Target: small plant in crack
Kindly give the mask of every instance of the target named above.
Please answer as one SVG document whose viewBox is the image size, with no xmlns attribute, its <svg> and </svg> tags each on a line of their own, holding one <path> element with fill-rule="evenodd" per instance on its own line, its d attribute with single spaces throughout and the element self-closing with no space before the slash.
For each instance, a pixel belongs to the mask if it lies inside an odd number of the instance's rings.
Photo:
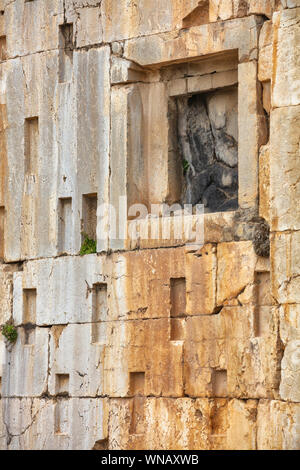
<svg viewBox="0 0 300 470">
<path fill-rule="evenodd" d="M 79 254 L 82 255 L 96 253 L 97 249 L 97 245 L 95 240 L 89 238 L 87 234 L 83 233 L 82 234 L 85 240 L 83 240 Z"/>
<path fill-rule="evenodd" d="M 190 165 L 189 166 L 189 162 L 185 159 L 183 159 L 182 165 L 183 169 L 183 173 L 185 177 L 186 175 L 188 170 Z"/>
<path fill-rule="evenodd" d="M 18 335 L 18 333 L 16 327 L 11 323 L 7 322 L 7 323 L 1 326 L 1 332 L 4 337 L 11 343 L 15 343 L 17 339 Z"/>
</svg>

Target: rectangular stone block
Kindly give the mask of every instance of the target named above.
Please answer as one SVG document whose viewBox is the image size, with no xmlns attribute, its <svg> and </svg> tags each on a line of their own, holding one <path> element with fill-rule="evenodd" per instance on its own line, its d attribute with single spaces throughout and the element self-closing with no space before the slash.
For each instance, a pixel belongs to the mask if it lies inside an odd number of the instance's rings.
<svg viewBox="0 0 300 470">
<path fill-rule="evenodd" d="M 276 109 L 271 113 L 270 126 L 270 187 L 271 209 L 271 229 L 275 231 L 296 230 L 300 230 L 300 218 L 299 211 L 294 210 L 297 206 L 300 195 L 300 185 L 299 178 L 300 174 L 299 159 L 299 144 L 300 134 L 299 130 L 300 106 L 292 106 L 280 109 Z"/>
<path fill-rule="evenodd" d="M 40 326 L 73 323 L 88 323 L 92 321 L 93 311 L 93 285 L 98 283 L 105 282 L 105 278 L 109 273 L 109 269 L 106 263 L 102 264 L 103 258 L 92 254 L 79 257 L 61 257 L 56 259 L 31 261 L 26 264 L 22 273 L 16 273 L 14 279 L 14 289 L 13 312 L 15 324 L 19 325 L 23 323 L 24 302 L 23 289 L 36 289 L 36 324 Z"/>
<path fill-rule="evenodd" d="M 300 54 L 298 45 L 300 40 L 300 28 L 299 24 L 300 10 L 298 7 L 290 10 L 285 10 L 274 14 L 273 20 L 274 28 L 274 40 L 273 44 L 274 56 L 274 65 L 272 81 L 273 92 L 272 97 L 273 107 L 294 106 L 300 104 L 300 85 Z"/>
<path fill-rule="evenodd" d="M 232 305 L 236 304 L 236 300 L 239 295 L 243 293 L 247 285 L 254 283 L 254 271 L 257 258 L 254 252 L 253 246 L 251 241 L 240 242 L 220 243 L 217 247 L 217 305 L 219 306 L 223 304 Z"/>
<path fill-rule="evenodd" d="M 18 333 L 18 337 L 16 343 L 10 346 L 10 351 L 7 350 L 5 354 L 5 363 L 3 364 L 2 393 L 2 397 L 35 397 L 43 395 L 47 391 L 48 369 L 48 358 L 49 328 L 28 327 L 24 326 L 17 329 Z"/>
<path fill-rule="evenodd" d="M 2 400 L 2 413 L 9 433 L 13 435 L 7 447 L 8 450 L 19 450 L 23 449 L 42 450 L 91 450 L 97 442 L 105 441 L 107 434 L 107 403 L 105 399 L 82 398 L 59 399 L 58 401 L 50 399 L 41 399 L 27 398 L 19 399 L 10 398 Z M 60 419 L 64 421 L 64 426 L 60 429 L 57 425 L 61 425 Z"/>
<path fill-rule="evenodd" d="M 300 426 L 300 405 L 286 402 L 278 401 L 260 400 L 257 410 L 257 427 L 258 431 L 257 438 L 257 450 L 299 450 L 300 442 L 300 434 L 299 430 Z"/>
<path fill-rule="evenodd" d="M 21 0 L 8 3 L 5 8 L 5 29 L 7 37 L 7 43 L 8 57 L 23 56 L 33 53 L 57 48 L 58 44 L 58 25 L 63 22 L 63 9 L 61 0 L 50 0 L 46 2 L 37 2 L 35 1 L 25 2 Z"/>
<path fill-rule="evenodd" d="M 75 324 L 71 324 L 64 326 L 53 326 L 50 330 L 50 349 L 49 364 L 50 370 L 48 387 L 50 395 L 67 395 L 71 397 L 93 397 L 103 395 L 103 379 L 104 357 L 106 338 L 107 322 L 97 324 L 89 323 L 81 325 Z M 102 342 L 92 343 L 92 330 L 93 326 L 98 326 L 101 331 Z M 68 381 L 68 385 L 60 384 L 61 380 L 61 376 L 67 376 L 64 382 Z"/>
<path fill-rule="evenodd" d="M 131 374 L 144 374 L 144 383 L 142 396 L 164 396 L 179 397 L 183 395 L 182 367 L 182 341 L 170 341 L 170 322 L 168 318 L 153 320 L 140 320 L 109 323 L 109 330 L 107 334 L 107 345 L 105 349 L 104 376 L 105 384 L 104 393 L 112 397 L 123 397 L 134 396 L 137 392 L 131 387 Z"/>
<path fill-rule="evenodd" d="M 113 450 L 120 449 L 163 449 L 172 450 L 231 449 L 237 448 L 242 449 L 255 449 L 256 421 L 255 423 L 256 405 L 255 400 L 244 401 L 219 399 L 214 400 L 181 398 L 174 400 L 170 398 L 147 398 L 144 403 L 144 431 L 140 434 L 130 434 L 129 430 L 132 417 L 132 400 L 111 399 L 111 407 L 109 428 L 114 431 L 114 439 L 109 438 L 109 448 Z M 167 413 L 168 420 L 160 419 Z"/>
<path fill-rule="evenodd" d="M 226 21 L 226 23 L 218 22 L 205 25 L 192 27 L 183 32 L 179 35 L 175 32 L 166 33 L 130 39 L 125 42 L 124 54 L 126 58 L 135 62 L 142 66 L 155 66 L 178 61 L 184 61 L 209 54 L 228 51 L 228 50 L 239 49 L 239 58 L 241 62 L 254 59 L 257 59 L 257 38 L 258 25 L 261 21 L 252 16 L 251 17 L 235 20 Z"/>
<path fill-rule="evenodd" d="M 261 307 L 264 317 L 265 326 L 258 337 L 255 322 L 255 307 L 250 306 L 246 307 L 224 307 L 219 314 L 207 316 L 188 318 L 185 327 L 186 331 L 184 346 L 184 372 L 185 394 L 195 397 L 213 397 L 217 396 L 243 398 L 277 397 L 280 377 L 278 372 L 282 354 L 278 345 L 278 318 L 277 309 L 270 307 Z"/>
<path fill-rule="evenodd" d="M 271 251 L 272 281 L 272 294 L 278 303 L 285 304 L 300 303 L 300 280 L 299 276 L 300 268 L 299 258 L 300 240 L 300 232 L 294 232 L 290 233 L 282 233 L 274 234 L 271 240 Z"/>
<path fill-rule="evenodd" d="M 259 49 L 258 72 L 258 79 L 261 81 L 271 80 L 273 72 L 273 25 L 272 21 L 265 21 L 261 29 L 259 37 Z"/>
</svg>

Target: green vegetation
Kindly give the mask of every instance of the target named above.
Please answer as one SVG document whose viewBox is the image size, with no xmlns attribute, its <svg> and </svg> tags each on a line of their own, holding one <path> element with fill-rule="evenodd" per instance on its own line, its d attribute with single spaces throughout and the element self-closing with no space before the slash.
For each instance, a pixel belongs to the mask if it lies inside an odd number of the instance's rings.
<svg viewBox="0 0 300 470">
<path fill-rule="evenodd" d="M 2 335 L 10 342 L 13 343 L 17 340 L 18 334 L 16 327 L 13 324 L 9 323 L 5 323 L 1 328 Z"/>
<path fill-rule="evenodd" d="M 182 163 L 183 168 L 183 172 L 184 176 L 185 176 L 189 168 L 189 163 L 188 161 L 184 159 Z"/>
<path fill-rule="evenodd" d="M 84 240 L 81 246 L 80 252 L 79 253 L 80 255 L 84 255 L 94 253 L 96 253 L 97 249 L 97 245 L 95 240 L 89 238 L 87 234 L 83 233 L 82 235 L 84 236 Z"/>
</svg>

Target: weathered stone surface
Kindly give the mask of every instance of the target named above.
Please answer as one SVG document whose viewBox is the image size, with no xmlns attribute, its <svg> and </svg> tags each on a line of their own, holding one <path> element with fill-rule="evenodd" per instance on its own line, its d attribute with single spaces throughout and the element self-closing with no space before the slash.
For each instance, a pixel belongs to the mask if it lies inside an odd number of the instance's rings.
<svg viewBox="0 0 300 470">
<path fill-rule="evenodd" d="M 104 368 L 105 372 L 105 394 L 114 397 L 120 397 L 133 396 L 138 393 L 135 389 L 134 373 L 143 373 L 143 387 L 140 392 L 144 396 L 163 396 L 178 397 L 183 396 L 182 361 L 183 348 L 181 340 L 171 341 L 170 322 L 168 318 L 154 320 L 139 320 L 113 323 L 108 326 L 107 343 L 105 350 Z"/>
<path fill-rule="evenodd" d="M 299 255 L 300 243 L 300 232 L 293 232 L 291 233 L 281 233 L 274 235 L 271 244 L 271 260 L 273 273 L 272 282 L 272 294 L 278 303 L 283 304 L 295 303 L 299 305 L 300 295 L 300 279 L 299 275 L 300 269 Z"/>
<path fill-rule="evenodd" d="M 279 381 L 278 370 L 282 354 L 278 342 L 278 317 L 276 309 L 269 307 L 260 307 L 256 312 L 254 307 L 233 307 L 224 307 L 218 315 L 191 318 L 187 320 L 184 353 L 184 365 L 185 393 L 191 396 L 216 397 L 243 397 L 250 396 L 254 398 L 269 397 L 277 397 L 277 392 Z M 271 357 L 266 357 L 266 351 L 272 351 Z M 223 375 L 224 383 L 220 382 Z"/>
<path fill-rule="evenodd" d="M 15 345 L 9 350 L 6 348 L 4 355 L 2 387 L 2 397 L 13 397 L 17 396 L 24 397 L 33 397 L 40 396 L 47 391 L 48 361 L 48 354 L 49 332 L 48 328 L 39 328 L 34 326 L 34 329 L 18 328 L 18 338 Z"/>
<path fill-rule="evenodd" d="M 295 339 L 288 342 L 285 348 L 284 355 L 281 365 L 281 376 L 280 391 L 280 395 L 282 399 L 291 401 L 300 402 L 300 376 L 299 372 L 300 364 L 300 339 Z"/>
<path fill-rule="evenodd" d="M 220 399 L 213 402 L 206 399 L 200 399 L 192 400 L 188 398 L 181 398 L 176 400 L 163 398 L 147 398 L 144 403 L 144 426 L 140 434 L 131 434 L 129 429 L 132 418 L 132 400 L 112 400 L 109 424 L 109 435 L 115 435 L 114 441 L 109 439 L 110 448 L 115 449 L 121 448 L 126 449 L 171 449 L 176 450 L 187 449 L 229 449 L 238 448 L 251 450 L 255 448 L 255 420 L 256 404 L 255 400 L 244 401 Z M 167 420 L 160 418 L 167 415 Z"/>
<path fill-rule="evenodd" d="M 4 448 L 11 450 L 19 450 L 25 448 L 35 450 L 50 450 L 57 449 L 63 450 L 78 449 L 91 450 L 97 441 L 104 440 L 107 435 L 107 422 L 106 399 L 77 398 L 63 399 L 56 400 L 27 398 L 20 399 L 16 398 L 2 399 L 3 418 L 10 437 L 8 446 Z"/>
<path fill-rule="evenodd" d="M 70 324 L 66 326 L 53 326 L 50 330 L 50 340 L 49 373 L 48 390 L 50 395 L 54 395 L 67 394 L 72 397 L 92 397 L 104 395 L 103 390 L 103 378 L 104 354 L 107 335 L 105 330 L 110 327 L 106 322 L 100 323 L 77 324 Z M 60 389 L 60 382 L 65 379 L 65 390 Z"/>
<path fill-rule="evenodd" d="M 195 95 L 189 99 L 185 96 L 176 100 L 177 105 L 179 145 L 182 161 L 188 164 L 185 176 L 185 185 L 183 197 L 183 202 L 194 205 L 198 203 L 204 204 L 206 211 L 211 212 L 233 210 L 237 208 L 237 192 L 238 174 L 237 169 L 238 159 L 237 136 L 237 94 L 235 89 L 229 92 L 219 92 L 207 95 Z"/>
<path fill-rule="evenodd" d="M 239 207 L 246 209 L 256 206 L 258 197 L 258 154 L 260 146 L 267 143 L 267 127 L 265 114 L 262 106 L 261 95 L 261 90 L 258 85 L 257 80 L 257 64 L 254 62 L 247 62 L 239 65 L 238 69 L 239 77 L 239 83 L 244 84 L 239 87 L 238 123 L 239 133 L 239 149 L 238 147 L 239 156 L 243 156 L 239 160 Z"/>
<path fill-rule="evenodd" d="M 300 195 L 300 188 L 299 175 L 300 171 L 299 162 L 299 138 L 300 140 L 299 126 L 300 106 L 275 109 L 271 114 L 270 169 L 270 188 L 271 220 L 271 229 L 276 231 L 295 230 L 300 230 L 300 219 L 299 212 L 294 210 Z"/>
<path fill-rule="evenodd" d="M 259 215 L 263 218 L 270 224 L 270 150 L 269 145 L 261 146 L 259 157 Z"/>
<path fill-rule="evenodd" d="M 238 243 L 232 242 L 234 243 L 223 243 L 218 245 L 217 252 L 218 259 L 217 282 L 217 304 L 219 305 L 231 303 L 237 296 L 241 294 L 248 284 L 254 283 L 254 270 L 256 258 L 251 241 Z M 236 281 L 233 283 L 233 278 Z"/>
<path fill-rule="evenodd" d="M 257 448 L 260 450 L 299 450 L 300 444 L 300 435 L 299 431 L 300 415 L 300 406 L 297 404 L 276 401 L 263 400 L 259 402 L 257 418 L 258 431 L 257 438 Z"/>
<path fill-rule="evenodd" d="M 104 282 L 108 274 L 106 266 L 103 266 L 100 258 L 92 254 L 84 257 L 63 257 L 55 259 L 34 261 L 26 263 L 23 273 L 16 273 L 14 279 L 14 298 L 13 302 L 14 316 L 14 320 L 16 324 L 23 324 L 24 300 L 23 293 L 23 289 L 36 289 L 37 293 L 36 298 L 36 324 L 40 326 L 45 325 L 92 322 L 92 294 L 93 284 Z M 69 288 L 62 288 L 58 287 L 67 280 Z M 102 319 L 105 320 L 107 313 L 106 311 Z"/>
<path fill-rule="evenodd" d="M 271 80 L 272 76 L 273 64 L 273 25 L 272 21 L 266 21 L 263 25 L 259 37 L 259 49 L 258 72 L 258 79 L 261 81 Z"/>
<path fill-rule="evenodd" d="M 239 53 L 240 61 L 245 61 L 257 58 L 257 21 L 254 17 L 251 17 L 240 20 L 232 20 L 225 23 L 218 22 L 207 25 L 191 28 L 179 35 L 177 33 L 166 33 L 162 35 L 154 35 L 150 37 L 143 37 L 126 41 L 125 45 L 124 54 L 127 59 L 134 61 L 141 65 L 147 65 L 152 66 L 181 60 L 181 61 L 198 57 L 209 53 L 213 53 L 235 49 L 239 49 Z M 219 39 L 213 42 L 213 38 Z"/>
<path fill-rule="evenodd" d="M 274 33 L 273 46 L 274 64 L 272 80 L 273 92 L 273 107 L 294 106 L 300 104 L 300 93 L 299 89 L 300 79 L 300 55 L 299 51 L 300 31 L 299 21 L 300 13 L 300 8 L 294 8 L 296 9 L 286 10 L 276 13 L 273 20 L 274 24 Z M 286 91 L 288 88 L 288 94 Z"/>
<path fill-rule="evenodd" d="M 0 0 L 0 327 L 12 321 L 19 336 L 12 344 L 0 333 L 0 448 L 8 450 L 51 449 L 65 450 L 144 449 L 214 450 L 299 449 L 300 256 L 299 181 L 299 0 L 51 0 L 47 1 Z M 184 202 L 193 203 L 183 220 L 179 212 Z M 196 214 L 196 204 L 204 202 L 204 214 Z M 82 242 L 92 247 L 84 256 Z"/>
</svg>

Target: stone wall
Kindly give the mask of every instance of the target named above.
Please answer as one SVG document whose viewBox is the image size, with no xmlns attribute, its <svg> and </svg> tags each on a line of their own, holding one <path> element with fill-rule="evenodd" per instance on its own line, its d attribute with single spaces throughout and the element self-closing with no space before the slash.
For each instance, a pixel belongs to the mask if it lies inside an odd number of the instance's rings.
<svg viewBox="0 0 300 470">
<path fill-rule="evenodd" d="M 300 0 L 0 0 L 0 324 L 14 323 L 19 336 L 13 345 L 0 335 L 0 449 L 300 449 L 300 211 L 299 121 L 300 117 Z M 134 212 L 127 215 L 123 238 L 115 235 L 111 229 L 121 221 L 118 210 L 116 222 L 107 204 L 119 209 L 120 199 L 126 208 L 135 205 L 199 203 L 205 204 L 203 246 L 193 247 L 182 237 L 163 238 L 164 223 L 170 223 L 175 232 L 178 217 L 133 220 Z M 86 236 L 96 242 L 96 253 L 79 255 Z M 155 224 L 157 237 L 145 236 Z"/>
</svg>

